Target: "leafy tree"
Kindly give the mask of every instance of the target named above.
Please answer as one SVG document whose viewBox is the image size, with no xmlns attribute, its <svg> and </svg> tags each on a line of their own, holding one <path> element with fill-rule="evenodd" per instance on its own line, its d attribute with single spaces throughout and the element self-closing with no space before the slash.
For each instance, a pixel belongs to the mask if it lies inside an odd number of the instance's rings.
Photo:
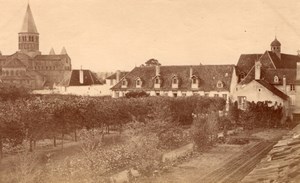
<svg viewBox="0 0 300 183">
<path fill-rule="evenodd" d="M 147 61 L 145 63 L 146 66 L 160 66 L 161 65 L 158 61 L 158 60 L 152 58 Z"/>
</svg>

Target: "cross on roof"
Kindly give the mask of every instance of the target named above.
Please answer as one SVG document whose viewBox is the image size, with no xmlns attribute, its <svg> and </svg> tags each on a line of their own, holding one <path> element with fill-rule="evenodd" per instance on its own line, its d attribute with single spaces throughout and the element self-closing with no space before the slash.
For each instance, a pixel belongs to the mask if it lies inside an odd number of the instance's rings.
<svg viewBox="0 0 300 183">
<path fill-rule="evenodd" d="M 297 52 L 299 56 L 300 54 L 300 50 L 298 48 Z"/>
</svg>

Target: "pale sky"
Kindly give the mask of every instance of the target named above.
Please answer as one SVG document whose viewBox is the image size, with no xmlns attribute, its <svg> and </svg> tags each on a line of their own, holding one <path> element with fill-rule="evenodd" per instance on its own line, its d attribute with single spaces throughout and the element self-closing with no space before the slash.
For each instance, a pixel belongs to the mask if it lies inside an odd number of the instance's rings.
<svg viewBox="0 0 300 183">
<path fill-rule="evenodd" d="M 275 32 L 282 45 L 282 52 L 293 54 L 300 48 L 300 0 L 294 0 L 30 0 L 30 5 L 40 37 L 40 49 L 44 54 L 48 54 L 52 46 L 56 53 L 60 53 L 62 47 L 65 46 L 72 61 L 73 68 L 83 68 L 98 71 L 130 70 L 151 58 L 155 58 L 163 65 L 184 65 L 213 64 L 236 64 L 241 53 L 260 53 L 270 49 L 270 43 L 274 40 Z M 0 18 L 0 49 L 3 55 L 10 55 L 17 51 L 17 33 L 20 31 L 28 0 L 0 0 L 1 5 Z"/>
</svg>

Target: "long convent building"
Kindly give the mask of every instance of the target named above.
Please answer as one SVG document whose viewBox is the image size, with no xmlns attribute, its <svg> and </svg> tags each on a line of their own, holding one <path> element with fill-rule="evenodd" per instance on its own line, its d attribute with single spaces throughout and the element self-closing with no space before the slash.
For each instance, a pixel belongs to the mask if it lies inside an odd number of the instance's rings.
<svg viewBox="0 0 300 183">
<path fill-rule="evenodd" d="M 21 30 L 18 35 L 18 51 L 11 55 L 0 55 L 0 62 L 1 74 L 0 78 L 2 83 L 7 83 L 12 84 L 18 86 L 22 86 L 33 89 L 38 89 L 51 88 L 62 80 L 66 72 L 70 72 L 72 68 L 71 60 L 66 51 L 64 47 L 60 54 L 56 54 L 52 48 L 48 55 L 42 54 L 39 49 L 39 34 L 37 30 L 33 16 L 29 5 L 28 5 Z"/>
</svg>

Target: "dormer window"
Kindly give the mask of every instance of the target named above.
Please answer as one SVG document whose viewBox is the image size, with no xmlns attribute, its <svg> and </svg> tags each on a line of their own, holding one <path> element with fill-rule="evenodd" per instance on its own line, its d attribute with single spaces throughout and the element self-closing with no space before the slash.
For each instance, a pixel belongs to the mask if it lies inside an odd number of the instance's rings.
<svg viewBox="0 0 300 183">
<path fill-rule="evenodd" d="M 178 88 L 179 81 L 177 76 L 173 76 L 172 81 L 172 88 Z"/>
<path fill-rule="evenodd" d="M 279 80 L 278 76 L 274 76 L 274 83 L 278 83 L 279 81 Z"/>
<path fill-rule="evenodd" d="M 155 84 L 159 84 L 160 82 L 159 78 L 156 78 L 155 80 Z"/>
<path fill-rule="evenodd" d="M 244 79 L 245 77 L 245 73 L 243 71 L 239 76 L 240 81 Z"/>
<path fill-rule="evenodd" d="M 173 78 L 173 84 L 178 84 L 178 79 L 177 78 Z"/>
<path fill-rule="evenodd" d="M 136 81 L 136 88 L 141 88 L 142 84 L 142 82 L 140 78 L 137 78 Z"/>
<path fill-rule="evenodd" d="M 124 88 L 127 88 L 128 83 L 126 79 L 122 80 L 122 86 L 120 87 Z"/>
<path fill-rule="evenodd" d="M 223 86 L 224 86 L 222 81 L 218 81 L 217 84 L 217 88 L 223 88 Z"/>
<path fill-rule="evenodd" d="M 191 79 L 192 81 L 191 88 L 194 89 L 198 89 L 199 85 L 199 80 L 194 74 Z"/>
<path fill-rule="evenodd" d="M 156 76 L 154 79 L 154 88 L 160 88 L 161 86 L 161 81 L 162 83 L 160 76 Z"/>
</svg>

